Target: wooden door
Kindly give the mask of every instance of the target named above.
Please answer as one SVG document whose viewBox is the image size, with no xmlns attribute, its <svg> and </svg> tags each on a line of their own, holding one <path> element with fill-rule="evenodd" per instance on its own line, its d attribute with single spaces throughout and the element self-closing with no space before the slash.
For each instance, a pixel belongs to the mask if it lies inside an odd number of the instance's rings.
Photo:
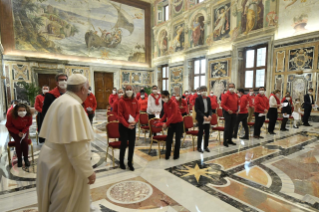
<svg viewBox="0 0 319 212">
<path fill-rule="evenodd" d="M 56 82 L 55 78 L 56 74 L 38 74 L 38 83 L 40 88 L 42 89 L 42 86 L 46 85 L 49 86 L 50 91 L 51 90 L 55 88 L 56 86 Z M 43 91 L 39 92 L 42 93 L 42 92 Z"/>
<path fill-rule="evenodd" d="M 95 94 L 97 102 L 97 109 L 106 109 L 109 104 L 109 96 L 111 95 L 113 88 L 113 73 L 96 72 L 94 73 L 95 89 Z"/>
</svg>

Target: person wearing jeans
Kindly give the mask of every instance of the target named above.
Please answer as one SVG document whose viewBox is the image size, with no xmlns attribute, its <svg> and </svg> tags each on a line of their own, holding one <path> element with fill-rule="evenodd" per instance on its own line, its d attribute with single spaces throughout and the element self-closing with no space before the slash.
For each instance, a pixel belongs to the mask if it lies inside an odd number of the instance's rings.
<svg viewBox="0 0 319 212">
<path fill-rule="evenodd" d="M 195 103 L 196 119 L 198 123 L 199 132 L 198 133 L 197 148 L 198 152 L 203 153 L 202 147 L 202 140 L 203 132 L 205 132 L 204 142 L 204 150 L 207 152 L 211 152 L 208 148 L 209 140 L 210 124 L 212 112 L 210 99 L 207 95 L 207 88 L 208 87 L 204 86 L 200 88 L 200 95 L 196 98 Z"/>
<path fill-rule="evenodd" d="M 232 136 L 236 119 L 236 113 L 238 110 L 239 102 L 237 94 L 235 92 L 235 84 L 233 83 L 229 83 L 229 89 L 224 95 L 223 93 L 221 106 L 223 109 L 223 115 L 225 120 L 224 131 L 224 140 L 223 145 L 227 147 L 228 147 L 228 144 L 235 145 L 237 144 L 232 141 Z"/>
<path fill-rule="evenodd" d="M 170 95 L 168 91 L 163 91 L 162 94 L 162 98 L 164 102 L 164 112 L 163 116 L 160 120 L 160 122 L 166 122 L 163 124 L 163 128 L 168 128 L 168 132 L 166 142 L 166 157 L 165 155 L 166 160 L 168 160 L 171 154 L 171 145 L 172 147 L 174 132 L 175 134 L 175 139 L 174 156 L 174 160 L 178 159 L 179 158 L 180 150 L 180 142 L 183 130 L 183 119 L 178 105 L 176 101 L 174 98 L 170 98 Z"/>
<path fill-rule="evenodd" d="M 233 138 L 237 138 L 238 128 L 241 121 L 246 134 L 242 137 L 239 138 L 241 139 L 249 139 L 249 132 L 247 122 L 248 115 L 248 111 L 247 106 L 248 108 L 249 99 L 248 95 L 245 95 L 244 93 L 244 89 L 238 89 L 239 93 L 239 111 L 237 116 L 233 134 Z"/>
<path fill-rule="evenodd" d="M 126 169 L 124 162 L 124 158 L 127 145 L 127 141 L 129 141 L 128 167 L 132 171 L 134 171 L 133 163 L 133 157 L 135 144 L 136 134 L 136 123 L 138 123 L 140 112 L 138 102 L 135 97 L 133 93 L 132 86 L 127 85 L 125 89 L 125 93 L 123 97 L 119 100 L 118 109 L 118 115 L 120 123 L 119 126 L 119 132 L 121 136 L 120 157 L 120 169 Z"/>
<path fill-rule="evenodd" d="M 259 93 L 255 98 L 255 117 L 254 134 L 254 138 L 260 139 L 264 138 L 260 136 L 261 131 L 261 127 L 262 127 L 265 121 L 265 117 L 268 111 L 269 107 L 269 103 L 268 99 L 265 95 L 265 89 L 266 88 L 263 87 L 259 88 Z"/>
</svg>

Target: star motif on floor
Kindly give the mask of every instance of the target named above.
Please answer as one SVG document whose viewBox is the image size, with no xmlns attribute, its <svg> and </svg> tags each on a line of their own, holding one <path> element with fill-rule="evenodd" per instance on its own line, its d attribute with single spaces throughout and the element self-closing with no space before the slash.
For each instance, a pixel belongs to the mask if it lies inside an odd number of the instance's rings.
<svg viewBox="0 0 319 212">
<path fill-rule="evenodd" d="M 184 177 L 194 175 L 194 176 L 198 183 L 201 176 L 214 180 L 213 178 L 206 174 L 215 175 L 216 175 L 220 176 L 221 172 L 216 170 L 212 171 L 214 172 L 208 171 L 212 169 L 211 167 L 201 169 L 198 165 L 197 163 L 195 167 L 196 168 L 192 168 L 188 166 L 183 166 L 188 170 L 179 170 L 182 172 L 186 172 L 188 173 L 180 177 Z"/>
</svg>

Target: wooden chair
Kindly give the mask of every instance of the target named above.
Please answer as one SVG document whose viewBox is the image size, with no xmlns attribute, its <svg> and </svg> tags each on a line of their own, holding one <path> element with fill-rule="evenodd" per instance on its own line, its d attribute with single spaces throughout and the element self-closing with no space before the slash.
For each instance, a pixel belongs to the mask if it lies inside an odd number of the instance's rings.
<svg viewBox="0 0 319 212">
<path fill-rule="evenodd" d="M 211 123 L 210 123 L 212 126 L 212 131 L 215 132 L 213 131 L 218 131 L 219 142 L 221 145 L 221 141 L 220 137 L 221 139 L 220 135 L 221 134 L 219 133 L 224 131 L 224 127 L 218 126 L 218 119 L 216 114 L 212 114 L 212 116 Z"/>
<path fill-rule="evenodd" d="M 141 112 L 140 114 L 139 121 L 139 125 L 138 123 L 139 129 L 139 133 L 138 137 L 140 138 L 140 135 L 141 131 L 144 132 L 144 137 L 146 142 L 146 132 L 151 130 L 150 129 L 150 128 L 148 124 L 149 122 L 148 118 L 148 114 L 144 112 Z"/>
<path fill-rule="evenodd" d="M 167 135 L 158 135 L 154 136 L 153 134 L 163 132 L 163 128 L 161 127 L 155 127 L 154 124 L 155 122 L 161 120 L 157 118 L 153 118 L 149 120 L 149 127 L 151 135 L 151 140 L 149 152 L 149 154 L 152 148 L 152 145 L 154 141 L 158 143 L 158 152 L 159 158 L 161 158 L 160 145 L 160 143 L 165 143 L 167 138 Z"/>
<path fill-rule="evenodd" d="M 118 118 L 114 115 L 110 114 L 112 115 L 107 116 L 108 123 L 109 122 L 118 121 Z"/>
<path fill-rule="evenodd" d="M 222 121 L 223 123 L 225 119 L 223 116 L 223 112 L 221 108 L 219 108 L 217 109 L 218 123 Z"/>
<path fill-rule="evenodd" d="M 121 143 L 120 138 L 119 127 L 119 123 L 118 121 L 114 121 L 112 122 L 108 122 L 110 123 L 106 124 L 107 143 L 108 145 L 106 151 L 106 158 L 105 160 L 107 163 L 108 151 L 110 147 L 112 150 L 112 155 L 113 167 L 115 166 L 114 157 L 114 149 L 120 149 Z M 110 143 L 110 139 L 115 139 L 115 141 L 111 142 Z M 127 146 L 129 145 L 128 143 Z"/>
<path fill-rule="evenodd" d="M 11 147 L 15 148 L 15 143 L 14 139 L 12 142 L 12 138 L 10 134 L 9 135 L 9 141 L 7 146 L 7 150 L 9 165 L 11 164 L 11 152 L 10 148 L 13 148 Z M 32 163 L 34 164 L 34 159 L 33 144 L 31 139 L 29 137 L 28 141 L 28 145 L 31 146 Z"/>
<path fill-rule="evenodd" d="M 197 138 L 199 130 L 198 132 L 198 130 L 194 130 L 194 128 L 193 117 L 188 115 L 183 117 L 184 136 L 182 143 L 182 147 L 185 142 L 186 136 L 186 135 L 190 135 L 192 137 L 193 149 L 195 152 L 195 137 Z M 187 129 L 188 131 L 185 130 Z"/>
</svg>

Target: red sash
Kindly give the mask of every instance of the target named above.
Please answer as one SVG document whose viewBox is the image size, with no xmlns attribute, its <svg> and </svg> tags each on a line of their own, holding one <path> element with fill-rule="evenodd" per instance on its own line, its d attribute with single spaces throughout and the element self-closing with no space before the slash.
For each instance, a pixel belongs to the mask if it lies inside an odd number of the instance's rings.
<svg viewBox="0 0 319 212">
<path fill-rule="evenodd" d="M 157 99 L 153 93 L 151 95 L 155 100 L 155 104 L 158 105 L 160 104 L 159 101 L 161 97 L 162 96 L 158 94 L 158 98 Z"/>
</svg>

